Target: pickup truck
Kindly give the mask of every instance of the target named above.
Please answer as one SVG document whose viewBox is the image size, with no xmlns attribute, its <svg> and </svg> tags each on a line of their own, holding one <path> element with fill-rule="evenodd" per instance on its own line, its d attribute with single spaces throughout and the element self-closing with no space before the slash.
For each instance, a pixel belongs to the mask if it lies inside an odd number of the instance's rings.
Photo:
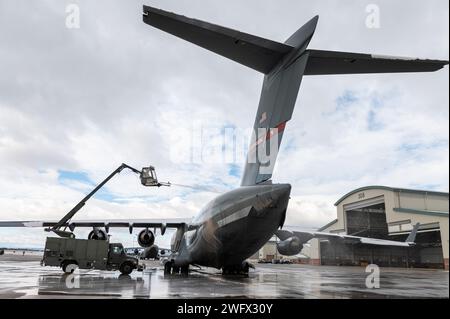
<svg viewBox="0 0 450 319">
<path fill-rule="evenodd" d="M 64 272 L 71 273 L 75 268 L 105 270 L 111 271 L 120 270 L 121 274 L 129 275 L 134 269 L 142 271 L 145 267 L 139 263 L 138 259 L 130 256 L 126 255 L 122 244 L 118 243 L 110 243 L 106 240 L 89 240 L 70 238 L 65 238 L 47 237 L 43 259 L 40 265 L 61 267 Z"/>
</svg>

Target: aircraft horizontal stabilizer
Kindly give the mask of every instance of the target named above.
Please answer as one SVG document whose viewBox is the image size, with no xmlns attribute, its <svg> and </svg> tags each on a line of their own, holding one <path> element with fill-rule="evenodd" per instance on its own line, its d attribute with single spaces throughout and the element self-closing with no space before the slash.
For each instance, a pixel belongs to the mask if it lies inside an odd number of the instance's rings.
<svg viewBox="0 0 450 319">
<path fill-rule="evenodd" d="M 343 52 L 315 50 L 308 50 L 309 54 L 308 62 L 305 71 L 304 75 L 320 75 L 343 74 L 384 73 L 422 72 L 431 72 L 439 70 L 449 63 L 447 61 L 397 57 L 386 56 Z"/>
<path fill-rule="evenodd" d="M 284 56 L 292 50 L 291 46 L 283 44 L 248 34 L 202 21 L 197 20 L 144 5 L 143 21 L 147 24 L 197 45 L 203 48 L 211 51 L 265 74 L 269 73 L 280 60 Z"/>
</svg>

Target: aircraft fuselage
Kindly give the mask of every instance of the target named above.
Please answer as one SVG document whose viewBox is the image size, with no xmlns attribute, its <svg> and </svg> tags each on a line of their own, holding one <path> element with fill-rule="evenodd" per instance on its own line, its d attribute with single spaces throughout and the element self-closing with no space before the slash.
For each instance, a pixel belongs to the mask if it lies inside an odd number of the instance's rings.
<svg viewBox="0 0 450 319">
<path fill-rule="evenodd" d="M 177 251 L 174 260 L 174 266 L 184 266 L 190 264 L 194 264 L 219 268 L 230 266 L 239 265 L 256 252 L 272 237 L 274 233 L 284 222 L 291 189 L 291 184 L 267 184 L 241 187 L 219 196 L 206 205 L 179 239 L 177 247 L 172 247 L 173 251 Z"/>
</svg>

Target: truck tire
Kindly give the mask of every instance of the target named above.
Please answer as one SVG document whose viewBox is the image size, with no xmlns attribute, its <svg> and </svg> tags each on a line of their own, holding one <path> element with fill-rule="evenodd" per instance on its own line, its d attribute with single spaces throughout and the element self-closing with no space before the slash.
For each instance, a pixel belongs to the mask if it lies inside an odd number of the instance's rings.
<svg viewBox="0 0 450 319">
<path fill-rule="evenodd" d="M 128 275 L 133 271 L 134 267 L 130 262 L 124 262 L 120 267 L 120 272 L 125 275 Z"/>
<path fill-rule="evenodd" d="M 73 273 L 74 269 L 79 266 L 78 265 L 75 261 L 71 261 L 70 260 L 66 261 L 63 261 L 61 266 L 63 271 L 66 273 Z"/>
</svg>

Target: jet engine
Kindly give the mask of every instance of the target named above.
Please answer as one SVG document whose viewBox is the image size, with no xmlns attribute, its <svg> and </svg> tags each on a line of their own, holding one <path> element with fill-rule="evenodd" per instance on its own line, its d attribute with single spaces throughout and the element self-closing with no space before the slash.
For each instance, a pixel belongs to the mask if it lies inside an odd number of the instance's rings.
<svg viewBox="0 0 450 319">
<path fill-rule="evenodd" d="M 294 236 L 278 243 L 277 244 L 277 249 L 280 254 L 288 256 L 292 256 L 298 254 L 302 250 L 303 246 L 302 242 L 301 244 L 299 237 Z"/>
<path fill-rule="evenodd" d="M 156 245 L 152 245 L 152 246 L 145 248 L 141 255 L 141 258 L 144 259 L 157 259 L 158 257 L 159 247 Z"/>
<path fill-rule="evenodd" d="M 138 234 L 137 240 L 138 238 L 138 243 L 140 246 L 145 248 L 150 247 L 154 244 L 155 238 L 154 234 L 150 231 L 147 229 L 143 230 Z"/>
<path fill-rule="evenodd" d="M 105 231 L 101 229 L 94 229 L 89 233 L 88 238 L 90 240 L 107 240 L 108 238 L 108 237 Z"/>
</svg>

